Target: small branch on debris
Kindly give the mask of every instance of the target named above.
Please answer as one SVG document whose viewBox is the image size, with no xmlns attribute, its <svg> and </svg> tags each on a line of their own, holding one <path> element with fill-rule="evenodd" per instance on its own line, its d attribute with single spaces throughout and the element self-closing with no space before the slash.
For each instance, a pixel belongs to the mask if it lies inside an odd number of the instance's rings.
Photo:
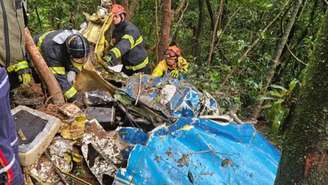
<svg viewBox="0 0 328 185">
<path fill-rule="evenodd" d="M 135 105 L 137 105 L 140 97 L 141 91 L 142 82 L 141 84 L 142 80 L 141 82 L 142 77 L 142 73 L 139 74 L 139 78 L 138 91 L 136 101 L 135 100 Z"/>
</svg>

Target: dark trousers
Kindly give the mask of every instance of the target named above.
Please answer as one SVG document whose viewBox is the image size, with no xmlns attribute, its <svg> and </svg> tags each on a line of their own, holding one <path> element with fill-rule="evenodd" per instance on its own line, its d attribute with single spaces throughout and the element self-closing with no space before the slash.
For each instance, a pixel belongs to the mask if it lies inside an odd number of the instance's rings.
<svg viewBox="0 0 328 185">
<path fill-rule="evenodd" d="M 0 68 L 0 185 L 5 184 L 18 185 L 22 185 L 24 182 L 21 168 L 19 163 L 18 150 L 18 138 L 16 133 L 16 129 L 12 115 L 11 116 L 9 97 L 9 78 L 4 68 Z"/>
</svg>

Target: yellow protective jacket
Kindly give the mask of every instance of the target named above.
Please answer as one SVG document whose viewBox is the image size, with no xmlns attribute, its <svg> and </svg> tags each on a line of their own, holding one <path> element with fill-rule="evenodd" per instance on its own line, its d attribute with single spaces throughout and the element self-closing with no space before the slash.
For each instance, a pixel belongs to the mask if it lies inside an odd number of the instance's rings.
<svg viewBox="0 0 328 185">
<path fill-rule="evenodd" d="M 186 60 L 185 58 L 181 57 L 178 58 L 177 68 L 175 69 L 171 68 L 167 65 L 166 60 L 164 60 L 160 61 L 158 65 L 155 68 L 152 73 L 152 76 L 155 77 L 163 77 L 166 73 L 170 72 L 169 73 L 174 70 L 176 70 L 180 73 L 184 73 L 188 71 L 188 68 L 189 64 Z"/>
</svg>

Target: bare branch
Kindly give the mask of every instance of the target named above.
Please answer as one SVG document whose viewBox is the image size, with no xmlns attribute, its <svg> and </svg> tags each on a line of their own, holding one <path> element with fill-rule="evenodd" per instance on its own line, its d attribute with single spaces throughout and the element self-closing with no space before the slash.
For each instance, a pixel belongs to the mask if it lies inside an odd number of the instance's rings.
<svg viewBox="0 0 328 185">
<path fill-rule="evenodd" d="M 294 59 L 302 64 L 307 66 L 309 64 L 307 64 L 297 57 L 291 50 L 289 44 L 286 44 L 286 47 L 289 52 L 293 57 Z"/>
</svg>

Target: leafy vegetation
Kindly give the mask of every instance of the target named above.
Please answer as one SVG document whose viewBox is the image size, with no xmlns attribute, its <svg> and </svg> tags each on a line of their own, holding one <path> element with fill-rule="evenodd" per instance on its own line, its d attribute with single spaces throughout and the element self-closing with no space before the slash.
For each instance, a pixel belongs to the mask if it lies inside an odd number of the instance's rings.
<svg viewBox="0 0 328 185">
<path fill-rule="evenodd" d="M 288 22 L 291 18 L 293 9 L 298 1 L 284 0 L 233 0 L 229 1 L 211 0 L 180 0 L 171 2 L 174 16 L 171 32 L 172 39 L 183 49 L 183 53 L 191 64 L 191 68 L 188 75 L 191 82 L 201 89 L 207 90 L 217 98 L 224 111 L 233 109 L 245 118 L 250 117 L 256 102 L 262 99 L 265 105 L 261 117 L 272 125 L 272 133 L 277 134 L 292 105 L 289 100 L 297 94 L 296 87 L 302 81 L 309 57 L 312 52 L 319 26 L 319 22 L 326 11 L 327 6 L 323 0 L 303 1 L 281 56 L 279 59 L 280 63 L 275 70 L 268 92 L 264 84 L 272 65 L 272 61 Z M 39 33 L 48 30 L 69 27 L 79 28 L 84 19 L 82 12 L 93 13 L 100 2 L 88 0 L 56 0 L 52 1 L 44 0 L 28 0 L 29 26 L 33 33 Z M 140 29 L 144 36 L 152 60 L 155 66 L 156 60 L 155 50 L 161 22 L 161 8 L 164 1 L 156 0 L 132 0 L 128 3 L 138 6 L 129 8 L 134 10 L 132 20 Z M 215 39 L 212 59 L 208 60 L 213 34 Z M 217 30 L 213 32 L 213 27 L 218 15 L 222 17 Z M 223 2 L 223 15 L 218 14 L 221 2 Z M 177 11 L 182 6 L 184 11 Z"/>
</svg>

